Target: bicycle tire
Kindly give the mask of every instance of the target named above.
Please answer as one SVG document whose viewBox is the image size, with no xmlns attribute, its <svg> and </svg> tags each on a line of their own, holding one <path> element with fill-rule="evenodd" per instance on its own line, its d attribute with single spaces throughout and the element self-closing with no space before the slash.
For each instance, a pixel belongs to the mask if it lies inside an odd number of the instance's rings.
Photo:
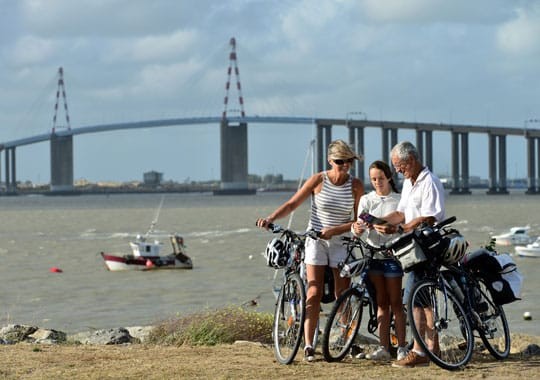
<svg viewBox="0 0 540 380">
<path fill-rule="evenodd" d="M 364 292 L 354 288 L 349 288 L 336 300 L 326 322 L 324 333 L 322 339 L 322 352 L 326 361 L 331 362 L 340 361 L 346 356 L 350 349 L 359 330 L 362 318 L 364 303 Z"/>
<path fill-rule="evenodd" d="M 297 273 L 292 273 L 287 276 L 278 296 L 275 309 L 272 334 L 274 345 L 274 353 L 278 362 L 282 364 L 291 364 L 297 353 L 303 338 L 305 314 L 306 295 L 303 281 Z"/>
<path fill-rule="evenodd" d="M 511 345 L 511 340 L 509 328 L 505 313 L 502 306 L 495 304 L 491 294 L 486 285 L 482 280 L 478 280 L 479 299 L 474 304 L 478 310 L 477 310 L 480 320 L 477 324 L 477 330 L 483 343 L 493 357 L 499 360 L 505 359 L 509 356 Z"/>
<path fill-rule="evenodd" d="M 449 288 L 442 289 L 437 282 L 429 280 L 419 282 L 413 286 L 407 307 L 409 321 L 411 329 L 416 340 L 432 361 L 440 367 L 449 370 L 456 370 L 461 368 L 469 362 L 472 356 L 474 343 L 474 338 L 471 325 L 463 307 L 454 294 Z M 439 350 L 430 351 L 426 337 L 419 332 L 422 327 L 422 321 L 414 318 L 415 310 L 414 306 L 426 309 L 431 308 L 433 315 L 432 321 L 425 323 L 426 330 L 431 329 L 436 332 L 439 346 Z"/>
</svg>

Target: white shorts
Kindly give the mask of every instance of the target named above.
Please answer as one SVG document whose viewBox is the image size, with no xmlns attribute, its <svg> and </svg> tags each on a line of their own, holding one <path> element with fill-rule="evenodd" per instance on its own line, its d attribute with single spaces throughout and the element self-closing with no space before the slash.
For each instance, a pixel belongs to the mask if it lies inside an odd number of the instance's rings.
<svg viewBox="0 0 540 380">
<path fill-rule="evenodd" d="M 319 239 L 315 240 L 308 237 L 305 244 L 305 257 L 304 261 L 306 264 L 315 265 L 329 266 L 333 268 L 337 268 L 338 264 L 347 258 L 347 252 L 346 247 L 341 239 L 342 235 L 334 236 L 329 240 Z"/>
</svg>

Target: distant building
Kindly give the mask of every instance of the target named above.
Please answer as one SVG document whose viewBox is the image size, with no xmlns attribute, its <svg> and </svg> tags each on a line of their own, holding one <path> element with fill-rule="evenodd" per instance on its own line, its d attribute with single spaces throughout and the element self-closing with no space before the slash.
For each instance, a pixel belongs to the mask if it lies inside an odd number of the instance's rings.
<svg viewBox="0 0 540 380">
<path fill-rule="evenodd" d="M 163 173 L 158 172 L 154 171 L 150 171 L 143 174 L 143 182 L 145 186 L 159 186 L 161 183 L 163 179 Z"/>
</svg>

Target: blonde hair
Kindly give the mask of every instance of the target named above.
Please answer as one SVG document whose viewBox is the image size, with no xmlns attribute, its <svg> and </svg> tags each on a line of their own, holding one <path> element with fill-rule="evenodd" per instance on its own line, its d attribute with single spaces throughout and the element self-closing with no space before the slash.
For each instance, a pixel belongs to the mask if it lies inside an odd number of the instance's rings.
<svg viewBox="0 0 540 380">
<path fill-rule="evenodd" d="M 332 141 L 329 145 L 327 155 L 328 159 L 358 159 L 360 162 L 363 158 L 362 155 L 356 154 L 346 142 L 340 139 Z"/>
</svg>

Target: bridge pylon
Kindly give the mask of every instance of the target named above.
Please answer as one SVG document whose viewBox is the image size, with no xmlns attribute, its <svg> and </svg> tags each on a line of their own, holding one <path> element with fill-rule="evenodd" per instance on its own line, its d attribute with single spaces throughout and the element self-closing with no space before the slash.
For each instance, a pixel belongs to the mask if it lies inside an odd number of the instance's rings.
<svg viewBox="0 0 540 380">
<path fill-rule="evenodd" d="M 66 135 L 60 136 L 56 133 L 57 125 L 58 107 L 61 93 L 63 102 L 65 114 L 66 124 L 65 129 L 71 130 L 63 73 L 63 68 L 59 66 L 58 73 L 58 83 L 54 111 L 53 124 L 50 141 L 50 162 L 51 172 L 50 193 L 55 194 L 71 193 L 74 191 L 73 182 L 74 173 L 73 166 L 73 135 Z"/>
<path fill-rule="evenodd" d="M 224 100 L 224 109 L 220 126 L 221 171 L 221 181 L 219 190 L 214 191 L 215 195 L 253 194 L 257 190 L 248 188 L 248 136 L 247 131 L 248 123 L 241 120 L 245 117 L 244 107 L 237 61 L 236 46 L 236 41 L 234 37 L 230 39 L 231 51 L 229 55 L 229 65 L 227 73 L 227 80 L 225 88 L 226 92 Z M 234 69 L 238 94 L 238 110 L 228 109 L 229 91 L 230 89 L 231 75 Z M 240 118 L 240 122 L 231 123 L 227 117 L 227 112 L 237 111 Z"/>
</svg>

